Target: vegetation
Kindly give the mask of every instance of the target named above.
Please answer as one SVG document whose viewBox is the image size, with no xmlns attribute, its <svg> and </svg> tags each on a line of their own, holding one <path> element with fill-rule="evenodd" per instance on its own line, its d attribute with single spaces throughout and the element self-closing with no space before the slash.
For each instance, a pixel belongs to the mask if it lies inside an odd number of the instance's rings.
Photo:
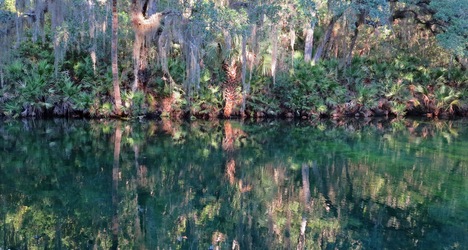
<svg viewBox="0 0 468 250">
<path fill-rule="evenodd" d="M 467 6 L 463 0 L 442 1 L 396 0 L 360 0 L 338 1 L 334 0 L 224 1 L 133 0 L 129 2 L 88 0 L 70 1 L 50 1 L 0 0 L 0 115 L 16 117 L 37 116 L 74 116 L 87 117 L 126 116 L 162 116 L 204 118 L 240 116 L 247 117 L 282 116 L 308 119 L 314 117 L 423 115 L 433 117 L 468 116 L 468 81 Z"/>
</svg>

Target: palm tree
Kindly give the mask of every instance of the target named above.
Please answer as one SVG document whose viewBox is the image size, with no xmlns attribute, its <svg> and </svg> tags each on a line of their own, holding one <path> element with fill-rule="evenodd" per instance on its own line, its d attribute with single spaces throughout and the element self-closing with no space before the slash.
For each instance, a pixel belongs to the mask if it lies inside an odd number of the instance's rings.
<svg viewBox="0 0 468 250">
<path fill-rule="evenodd" d="M 231 115 L 234 108 L 240 103 L 241 99 L 237 92 L 237 88 L 239 85 L 240 79 L 238 72 L 238 66 L 235 60 L 231 60 L 230 64 L 226 62 L 223 65 L 223 69 L 226 74 L 226 79 L 223 85 L 223 98 L 225 102 L 224 111 L 224 117 L 228 119 Z"/>
</svg>

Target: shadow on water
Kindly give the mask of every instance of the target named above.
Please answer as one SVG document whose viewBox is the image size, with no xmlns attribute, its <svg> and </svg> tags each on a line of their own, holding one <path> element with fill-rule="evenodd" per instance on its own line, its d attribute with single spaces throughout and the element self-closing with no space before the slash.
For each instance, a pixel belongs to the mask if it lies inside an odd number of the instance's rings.
<svg viewBox="0 0 468 250">
<path fill-rule="evenodd" d="M 277 249 L 466 249 L 468 242 L 468 182 L 468 121 L 383 120 L 291 121 L 270 121 L 254 122 L 225 121 L 178 123 L 170 120 L 133 122 L 70 120 L 45 120 L 0 121 L 0 249 Z"/>
</svg>

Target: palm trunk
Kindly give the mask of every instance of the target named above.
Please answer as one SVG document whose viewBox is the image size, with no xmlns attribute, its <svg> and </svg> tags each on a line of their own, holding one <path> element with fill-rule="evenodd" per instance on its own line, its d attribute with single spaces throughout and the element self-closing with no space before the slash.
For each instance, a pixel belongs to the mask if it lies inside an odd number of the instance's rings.
<svg viewBox="0 0 468 250">
<path fill-rule="evenodd" d="M 122 115 L 121 107 L 122 103 L 120 93 L 120 86 L 118 72 L 118 55 L 117 51 L 118 45 L 118 19 L 117 4 L 117 0 L 112 0 L 112 31 L 111 54 L 112 66 L 113 86 L 114 92 L 115 110 L 115 114 L 119 116 Z"/>
<path fill-rule="evenodd" d="M 226 73 L 226 80 L 224 84 L 223 94 L 223 98 L 225 102 L 224 110 L 223 110 L 225 118 L 230 118 L 233 111 L 237 106 L 240 102 L 239 101 L 239 97 L 236 89 L 239 83 L 238 74 L 238 66 L 234 60 L 229 63 L 224 63 L 223 68 Z"/>
</svg>

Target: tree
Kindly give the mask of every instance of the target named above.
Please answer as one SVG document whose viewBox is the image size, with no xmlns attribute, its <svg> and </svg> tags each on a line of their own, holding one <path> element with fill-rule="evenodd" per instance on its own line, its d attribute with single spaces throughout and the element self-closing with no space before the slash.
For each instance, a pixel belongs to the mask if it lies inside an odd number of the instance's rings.
<svg viewBox="0 0 468 250">
<path fill-rule="evenodd" d="M 322 57 L 325 49 L 325 47 L 329 42 L 332 35 L 333 30 L 338 20 L 343 16 L 348 4 L 349 3 L 344 3 L 340 1 L 334 1 L 331 0 L 327 1 L 327 9 L 328 13 L 331 17 L 325 30 L 325 34 L 322 36 L 321 41 L 318 47 L 317 47 L 316 51 L 312 60 L 312 64 L 316 64 Z"/>
<path fill-rule="evenodd" d="M 111 52 L 112 68 L 113 88 L 114 92 L 115 110 L 115 115 L 122 116 L 122 109 L 121 111 L 122 104 L 120 92 L 120 83 L 118 69 L 118 19 L 117 4 L 117 0 L 112 0 L 112 39 Z"/>
<path fill-rule="evenodd" d="M 400 2 L 408 3 L 408 4 L 396 9 L 392 14 L 392 20 L 401 19 L 412 17 L 416 22 L 432 32 L 436 37 L 440 45 L 444 48 L 450 51 L 461 65 L 465 71 L 468 66 L 468 11 L 468 6 L 465 0 L 408 0 Z"/>
<path fill-rule="evenodd" d="M 434 17 L 439 21 L 441 32 L 436 36 L 440 44 L 454 54 L 465 69 L 468 67 L 468 60 L 467 62 L 468 54 L 468 2 L 465 0 L 431 0 L 429 6 L 435 13 Z"/>
<path fill-rule="evenodd" d="M 300 12 L 305 18 L 306 25 L 305 26 L 305 31 L 304 52 L 304 61 L 307 62 L 311 61 L 312 57 L 313 48 L 314 40 L 314 33 L 317 21 L 317 11 L 315 1 L 299 0 L 299 6 L 302 7 L 298 9 L 302 12 Z"/>
<path fill-rule="evenodd" d="M 172 88 L 175 82 L 174 81 L 169 71 L 168 64 L 167 55 L 171 48 L 172 42 L 174 39 L 182 45 L 184 45 L 184 38 L 181 31 L 181 26 L 182 17 L 180 12 L 174 9 L 171 9 L 156 13 L 154 1 L 150 0 L 132 0 L 131 13 L 133 27 L 135 34 L 135 39 L 133 48 L 134 70 L 134 75 L 135 79 L 132 87 L 132 91 L 136 91 L 140 84 L 140 74 L 146 70 L 147 66 L 147 59 L 148 49 L 154 41 L 157 41 L 159 55 L 158 55 L 162 69 Z M 157 34 L 161 27 L 161 34 Z M 164 19 L 164 28 L 162 25 Z"/>
<path fill-rule="evenodd" d="M 355 22 L 352 26 L 354 27 L 349 48 L 345 53 L 343 60 L 343 64 L 346 66 L 350 65 L 356 43 L 359 33 L 359 28 L 361 25 L 369 23 L 375 27 L 379 24 L 379 25 L 385 25 L 389 17 L 390 10 L 387 0 L 356 0 L 351 6 L 351 13 L 353 13 Z"/>
</svg>

